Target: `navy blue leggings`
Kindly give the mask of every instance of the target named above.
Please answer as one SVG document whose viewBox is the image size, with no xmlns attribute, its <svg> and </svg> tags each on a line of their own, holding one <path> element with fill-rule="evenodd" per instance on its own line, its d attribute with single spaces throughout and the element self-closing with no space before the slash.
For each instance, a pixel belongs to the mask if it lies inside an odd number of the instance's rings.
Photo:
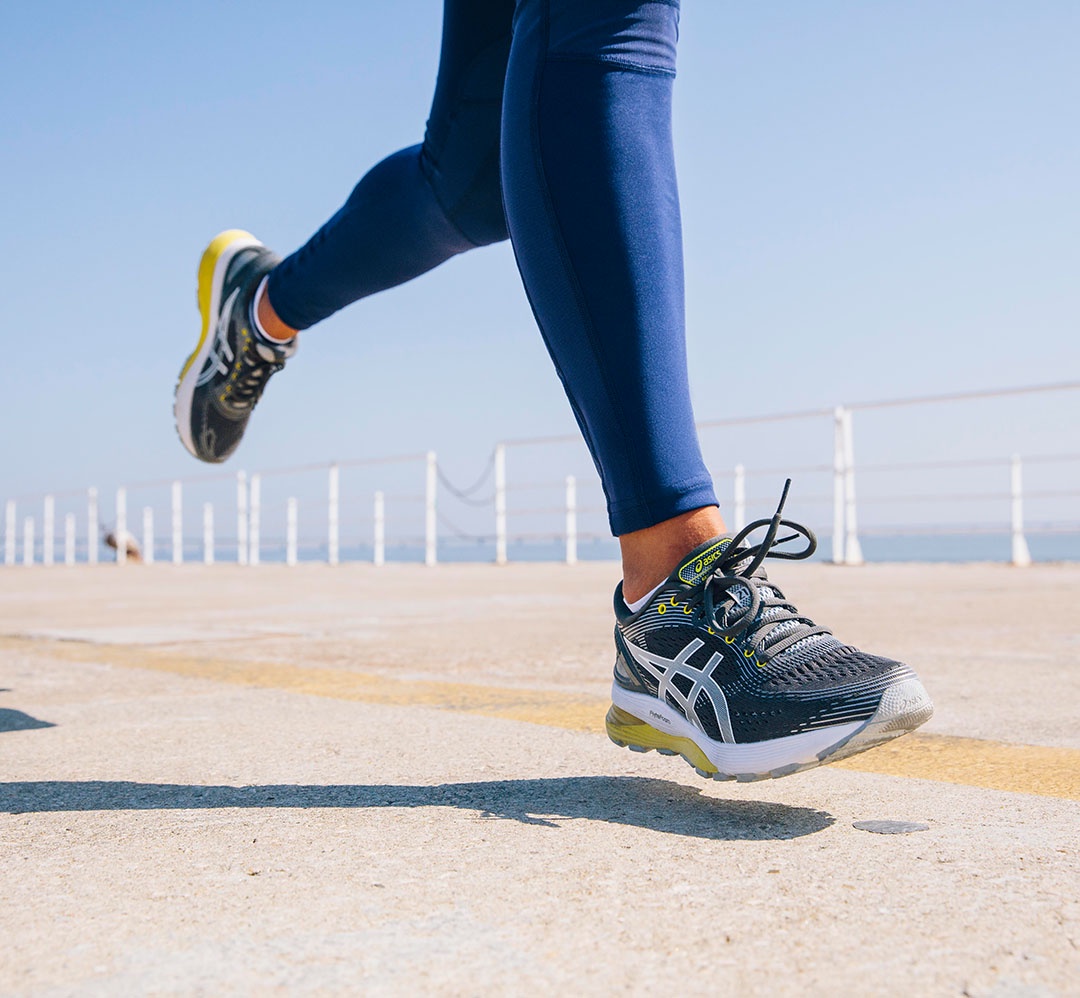
<svg viewBox="0 0 1080 998">
<path fill-rule="evenodd" d="M 308 327 L 355 300 L 406 281 L 469 249 L 510 238 L 532 309 L 603 482 L 613 534 L 629 533 L 717 501 L 700 453 L 689 396 L 686 369 L 680 213 L 671 138 L 671 99 L 678 25 L 677 0 L 446 0 L 440 69 L 424 142 L 386 158 L 361 179 L 344 206 L 299 250 L 272 272 L 267 293 L 281 320 L 298 329 Z"/>
</svg>

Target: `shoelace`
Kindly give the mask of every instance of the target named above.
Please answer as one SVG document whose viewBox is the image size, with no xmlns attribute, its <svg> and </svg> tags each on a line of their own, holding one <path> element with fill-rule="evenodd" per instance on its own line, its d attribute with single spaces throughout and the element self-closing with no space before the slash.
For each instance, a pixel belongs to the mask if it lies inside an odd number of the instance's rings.
<svg viewBox="0 0 1080 998">
<path fill-rule="evenodd" d="M 240 362 L 242 366 L 242 372 L 238 377 L 231 396 L 231 402 L 237 408 L 254 408 L 269 377 L 284 367 L 284 362 L 275 353 L 272 361 L 262 353 L 263 346 L 252 341 L 241 351 Z M 273 348 L 265 347 L 269 352 Z"/>
<path fill-rule="evenodd" d="M 745 634 L 757 662 L 764 664 L 799 641 L 812 636 L 832 634 L 829 630 L 798 612 L 797 608 L 785 599 L 779 587 L 758 572 L 766 558 L 800 560 L 810 557 L 818 547 L 816 537 L 811 529 L 781 516 L 791 483 L 788 478 L 773 518 L 752 521 L 736 534 L 710 574 L 700 582 L 686 603 L 690 607 L 701 607 L 706 620 L 719 634 L 730 642 Z M 805 548 L 795 551 L 777 551 L 774 547 L 797 539 L 801 536 L 807 540 Z M 761 543 L 743 545 L 749 535 L 763 527 L 769 528 Z M 742 606 L 731 593 L 741 586 L 749 593 L 750 605 Z M 781 526 L 796 531 L 790 535 L 777 538 Z M 763 594 L 762 589 L 771 590 L 771 595 Z"/>
</svg>

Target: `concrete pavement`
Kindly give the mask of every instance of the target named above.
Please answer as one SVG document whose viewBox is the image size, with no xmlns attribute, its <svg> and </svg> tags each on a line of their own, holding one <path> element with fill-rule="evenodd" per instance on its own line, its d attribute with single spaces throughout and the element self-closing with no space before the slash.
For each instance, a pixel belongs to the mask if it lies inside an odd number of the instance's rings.
<svg viewBox="0 0 1080 998">
<path fill-rule="evenodd" d="M 630 754 L 601 735 L 611 660 L 609 602 L 616 569 L 600 565 L 259 567 L 158 566 L 9 569 L 0 573 L 0 927 L 0 991 L 6 994 L 227 993 L 521 993 L 552 987 L 579 993 L 889 994 L 1080 995 L 1080 626 L 1080 567 L 928 566 L 780 566 L 774 574 L 805 609 L 853 643 L 912 662 L 937 702 L 937 716 L 920 732 L 850 761 L 783 780 L 737 786 L 702 781 L 680 760 Z M 926 831 L 884 836 L 854 828 L 853 821 L 924 822 Z"/>
</svg>

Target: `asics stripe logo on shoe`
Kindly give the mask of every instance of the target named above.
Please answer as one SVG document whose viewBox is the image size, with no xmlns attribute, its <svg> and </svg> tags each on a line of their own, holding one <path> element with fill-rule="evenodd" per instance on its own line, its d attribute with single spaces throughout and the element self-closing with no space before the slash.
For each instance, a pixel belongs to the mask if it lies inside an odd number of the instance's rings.
<svg viewBox="0 0 1080 998">
<path fill-rule="evenodd" d="M 657 698 L 678 707 L 683 717 L 693 721 L 704 731 L 701 721 L 694 708 L 700 697 L 704 697 L 718 724 L 723 741 L 734 742 L 726 698 L 718 683 L 712 677 L 712 671 L 723 661 L 720 653 L 714 651 L 701 669 L 694 669 L 687 660 L 705 645 L 701 639 L 695 637 L 673 660 L 650 652 L 632 643 L 623 643 L 623 647 L 633 658 L 638 665 L 656 680 Z M 676 683 L 678 677 L 689 679 L 689 684 Z M 688 691 L 684 692 L 680 687 L 689 685 Z"/>
<path fill-rule="evenodd" d="M 215 339 L 209 359 L 197 381 L 198 386 L 206 385 L 216 372 L 228 376 L 231 364 L 234 359 L 235 355 L 228 342 L 228 325 L 233 306 L 240 293 L 240 289 L 236 287 L 223 305 L 217 322 Z"/>
</svg>

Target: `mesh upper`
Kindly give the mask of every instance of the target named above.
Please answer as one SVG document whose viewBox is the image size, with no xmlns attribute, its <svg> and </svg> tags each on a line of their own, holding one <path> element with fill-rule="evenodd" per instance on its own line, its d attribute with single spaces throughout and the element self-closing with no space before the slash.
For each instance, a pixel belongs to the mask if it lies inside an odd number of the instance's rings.
<svg viewBox="0 0 1080 998">
<path fill-rule="evenodd" d="M 906 667 L 893 660 L 863 652 L 853 647 L 841 644 L 833 638 L 831 645 L 812 657 L 804 655 L 794 659 L 782 654 L 764 670 L 767 675 L 762 685 L 762 691 L 800 688 L 807 690 L 832 688 L 838 685 L 866 682 L 895 672 Z"/>
</svg>

